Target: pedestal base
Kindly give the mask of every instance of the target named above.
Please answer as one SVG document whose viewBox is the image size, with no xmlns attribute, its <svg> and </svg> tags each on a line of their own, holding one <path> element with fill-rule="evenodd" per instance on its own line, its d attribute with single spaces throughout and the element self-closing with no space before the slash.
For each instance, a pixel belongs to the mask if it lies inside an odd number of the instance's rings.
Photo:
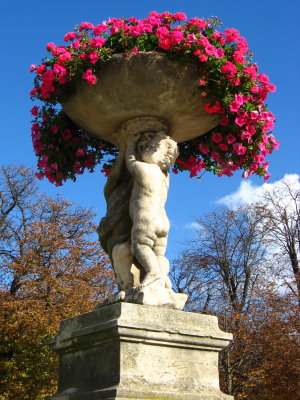
<svg viewBox="0 0 300 400">
<path fill-rule="evenodd" d="M 149 306 L 126 303 L 118 303 L 62 322 L 60 332 L 56 338 L 52 339 L 51 344 L 60 357 L 59 385 L 58 394 L 50 399 L 55 400 L 112 400 L 116 399 L 123 400 L 133 399 L 138 400 L 229 400 L 233 397 L 223 394 L 219 389 L 218 366 L 218 352 L 229 343 L 232 335 L 219 330 L 216 317 Z"/>
</svg>

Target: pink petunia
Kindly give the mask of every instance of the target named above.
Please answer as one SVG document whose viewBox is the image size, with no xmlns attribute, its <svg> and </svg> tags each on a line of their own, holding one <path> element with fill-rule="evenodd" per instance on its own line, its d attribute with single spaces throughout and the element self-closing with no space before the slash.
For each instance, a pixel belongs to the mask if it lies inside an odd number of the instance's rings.
<svg viewBox="0 0 300 400">
<path fill-rule="evenodd" d="M 173 19 L 176 21 L 183 21 L 187 19 L 187 18 L 186 14 L 185 14 L 181 12 L 178 12 L 173 15 Z"/>
<path fill-rule="evenodd" d="M 222 135 L 219 133 L 214 133 L 212 136 L 212 141 L 216 143 L 220 143 L 222 140 Z"/>
<path fill-rule="evenodd" d="M 85 22 L 81 23 L 81 24 L 79 28 L 79 32 L 83 32 L 81 31 L 86 30 L 90 29 L 93 30 L 94 28 L 93 24 L 92 24 L 88 22 Z"/>
<path fill-rule="evenodd" d="M 230 144 L 231 144 L 235 142 L 236 140 L 235 136 L 230 133 L 226 136 L 226 139 L 229 145 Z"/>
<path fill-rule="evenodd" d="M 37 116 L 39 108 L 38 106 L 34 106 L 30 111 L 33 116 Z"/>
<path fill-rule="evenodd" d="M 67 42 L 79 37 L 75 32 L 71 32 L 67 33 L 64 37 L 64 41 L 66 41 Z"/>
<path fill-rule="evenodd" d="M 54 125 L 51 125 L 50 129 L 52 133 L 57 134 L 58 130 L 58 126 L 53 124 Z"/>
<path fill-rule="evenodd" d="M 239 155 L 243 155 L 245 154 L 247 149 L 246 148 L 242 143 L 237 142 L 233 144 L 233 148 L 235 153 Z"/>
<path fill-rule="evenodd" d="M 229 61 L 225 61 L 227 62 L 222 66 L 221 71 L 228 79 L 231 78 L 233 78 L 237 72 L 237 68 L 234 64 Z"/>
<path fill-rule="evenodd" d="M 79 148 L 76 152 L 76 157 L 82 157 L 86 155 L 86 150 L 84 149 Z"/>
</svg>

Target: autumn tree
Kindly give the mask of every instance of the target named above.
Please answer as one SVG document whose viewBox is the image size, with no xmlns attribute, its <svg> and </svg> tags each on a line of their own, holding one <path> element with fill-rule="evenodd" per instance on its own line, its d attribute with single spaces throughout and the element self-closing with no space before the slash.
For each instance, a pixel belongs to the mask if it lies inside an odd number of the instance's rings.
<svg viewBox="0 0 300 400">
<path fill-rule="evenodd" d="M 266 287 L 259 295 L 256 300 L 256 304 L 248 318 L 248 324 L 247 335 L 242 338 L 248 341 L 248 346 L 252 348 L 252 352 L 255 353 L 255 360 L 253 360 L 251 368 L 244 380 L 244 385 L 240 387 L 238 399 L 261 400 L 287 400 L 300 398 L 300 321 L 297 295 L 290 292 L 284 292 L 282 287 L 277 287 L 273 284 Z"/>
<path fill-rule="evenodd" d="M 47 347 L 45 339 L 56 334 L 60 320 L 89 311 L 114 288 L 108 259 L 99 246 L 94 235 L 95 227 L 92 221 L 94 216 L 91 211 L 75 205 L 61 198 L 51 198 L 38 193 L 33 171 L 20 167 L 9 166 L 0 168 L 0 272 L 1 276 L 0 295 L 0 384 L 0 400 L 22 399 L 27 400 L 41 400 L 55 391 L 57 362 L 56 357 Z"/>
</svg>

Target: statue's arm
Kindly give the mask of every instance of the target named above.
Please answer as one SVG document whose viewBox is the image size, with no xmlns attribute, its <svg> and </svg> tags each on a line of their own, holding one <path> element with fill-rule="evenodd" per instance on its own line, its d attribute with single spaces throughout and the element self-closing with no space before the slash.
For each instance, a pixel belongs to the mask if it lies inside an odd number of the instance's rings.
<svg viewBox="0 0 300 400">
<path fill-rule="evenodd" d="M 124 152 L 120 151 L 118 156 L 111 170 L 104 188 L 104 193 L 105 197 L 107 197 L 115 187 L 117 185 L 121 175 L 123 168 L 124 170 L 125 164 L 125 156 Z"/>
<path fill-rule="evenodd" d="M 131 142 L 127 145 L 125 158 L 126 160 L 126 165 L 129 171 L 132 175 L 135 175 L 135 173 L 138 163 L 140 163 L 136 158 L 136 142 Z"/>
</svg>

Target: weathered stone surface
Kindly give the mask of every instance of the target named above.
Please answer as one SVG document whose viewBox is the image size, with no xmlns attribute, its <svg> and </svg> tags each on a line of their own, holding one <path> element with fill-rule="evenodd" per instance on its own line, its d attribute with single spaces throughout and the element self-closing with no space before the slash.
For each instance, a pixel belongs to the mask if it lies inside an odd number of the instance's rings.
<svg viewBox="0 0 300 400">
<path fill-rule="evenodd" d="M 122 290 L 117 293 L 107 297 L 104 302 L 98 304 L 95 308 L 95 310 L 102 308 L 115 303 L 122 302 L 133 303 L 143 305 L 157 306 L 172 309 L 182 310 L 184 307 L 188 297 L 185 293 L 175 293 L 171 288 L 167 288 L 157 285 L 153 284 L 145 287 L 141 287 L 131 288 L 126 290 Z"/>
<path fill-rule="evenodd" d="M 126 303 L 119 303 L 62 322 L 60 333 L 52 341 L 52 346 L 60 357 L 60 373 L 58 394 L 51 400 L 70 400 L 131 399 L 140 400 L 144 399 L 169 400 L 228 400 L 233 398 L 219 391 L 218 366 L 218 351 L 227 346 L 231 338 L 231 334 L 223 332 L 218 328 L 217 317 Z"/>
<path fill-rule="evenodd" d="M 177 142 L 185 141 L 200 136 L 219 124 L 219 116 L 215 114 L 208 114 L 203 110 L 204 101 L 201 97 L 197 85 L 201 77 L 201 72 L 196 64 L 182 65 L 175 61 L 169 59 L 166 54 L 155 52 L 142 52 L 138 54 L 126 57 L 122 55 L 114 55 L 111 61 L 104 63 L 97 76 L 98 80 L 97 84 L 92 86 L 85 82 L 79 82 L 76 94 L 63 104 L 63 108 L 69 117 L 77 124 L 91 133 L 118 146 L 118 138 L 115 134 L 121 124 L 129 119 L 140 116 L 152 116 L 162 118 L 169 124 L 171 137 Z"/>
</svg>

